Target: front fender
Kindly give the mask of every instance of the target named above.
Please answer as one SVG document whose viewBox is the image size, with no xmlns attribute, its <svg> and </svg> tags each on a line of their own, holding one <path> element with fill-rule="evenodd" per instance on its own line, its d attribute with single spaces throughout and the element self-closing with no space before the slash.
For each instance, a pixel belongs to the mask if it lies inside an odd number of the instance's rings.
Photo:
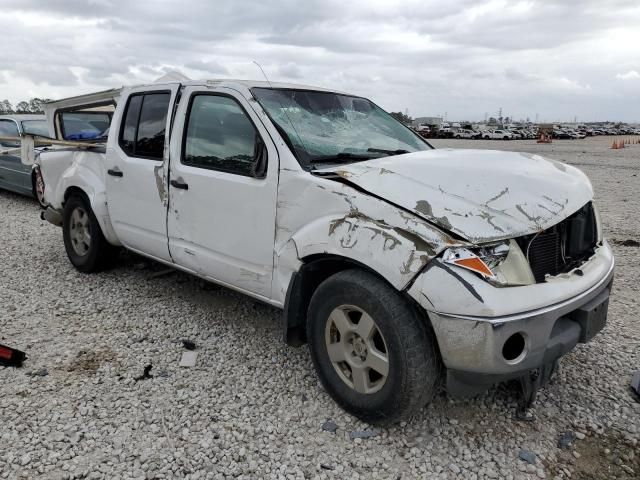
<svg viewBox="0 0 640 480">
<path fill-rule="evenodd" d="M 283 246 L 292 239 L 296 247 L 289 252 L 296 252 L 299 260 L 315 255 L 324 254 L 347 258 L 371 268 L 399 290 L 404 289 L 429 261 L 446 248 L 460 243 L 446 233 L 411 213 L 341 182 L 307 174 L 287 178 L 285 174 L 280 179 L 288 188 L 279 190 L 290 194 L 279 198 L 277 229 L 277 242 Z"/>
</svg>

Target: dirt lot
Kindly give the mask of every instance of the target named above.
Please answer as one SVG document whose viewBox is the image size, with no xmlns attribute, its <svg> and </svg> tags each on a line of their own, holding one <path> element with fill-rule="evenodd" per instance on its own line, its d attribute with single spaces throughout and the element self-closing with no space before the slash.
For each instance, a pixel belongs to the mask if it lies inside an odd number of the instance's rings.
<svg viewBox="0 0 640 480">
<path fill-rule="evenodd" d="M 35 201 L 0 191 L 0 342 L 24 349 L 30 357 L 22 369 L 0 368 L 0 478 L 395 478 L 505 478 L 640 479 L 640 405 L 628 387 L 632 372 L 640 368 L 639 272 L 640 210 L 640 144 L 621 150 L 609 150 L 612 138 L 600 137 L 541 145 L 531 141 L 435 140 L 436 147 L 508 149 L 542 154 L 578 166 L 592 179 L 607 238 L 611 239 L 618 263 L 607 328 L 590 344 L 580 346 L 563 360 L 557 378 L 538 395 L 532 423 L 513 421 L 517 389 L 507 384 L 471 400 L 450 400 L 443 394 L 411 421 L 374 432 L 373 438 L 351 440 L 349 433 L 372 429 L 341 411 L 321 387 L 313 371 L 307 347 L 295 350 L 282 344 L 279 312 L 235 293 L 178 273 L 155 276 L 163 268 L 125 253 L 111 271 L 89 276 L 75 272 L 65 257 L 60 230 L 40 220 Z M 183 350 L 182 339 L 195 341 L 199 355 L 194 369 L 177 366 Z M 558 447 L 559 436 L 568 431 L 576 438 L 566 451 Z M 522 449 L 535 455 L 534 465 L 518 459 Z M 338 427 L 334 434 L 321 428 L 329 418 Z M 139 379 L 146 365 L 152 365 L 151 378 Z"/>
</svg>

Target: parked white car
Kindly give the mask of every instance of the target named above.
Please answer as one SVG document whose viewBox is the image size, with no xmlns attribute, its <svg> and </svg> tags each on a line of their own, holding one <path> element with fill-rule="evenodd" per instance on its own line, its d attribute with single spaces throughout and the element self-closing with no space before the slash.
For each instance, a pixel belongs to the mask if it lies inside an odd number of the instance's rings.
<svg viewBox="0 0 640 480">
<path fill-rule="evenodd" d="M 47 105 L 48 124 L 59 136 L 57 117 L 63 112 L 117 100 L 106 145 L 41 153 L 36 161 L 44 179 L 44 196 L 48 206 L 43 217 L 62 228 L 65 249 L 72 264 L 82 272 L 95 272 L 110 265 L 114 248 L 122 246 L 180 270 L 226 286 L 283 309 L 283 333 L 289 344 L 309 343 L 313 362 L 324 387 L 343 408 L 367 421 L 394 421 L 423 407 L 439 389 L 442 379 L 451 394 L 475 394 L 502 380 L 518 378 L 534 392 L 547 382 L 559 358 L 580 342 L 587 342 L 604 326 L 614 267 L 613 253 L 603 237 L 589 179 L 577 168 L 533 154 L 447 149 L 437 150 L 365 98 L 304 86 L 225 80 L 145 85 Z"/>
<path fill-rule="evenodd" d="M 513 134 L 510 131 L 497 129 L 498 130 L 490 130 L 484 133 L 483 136 L 484 139 L 496 139 L 509 140 L 513 138 Z"/>
<path fill-rule="evenodd" d="M 475 139 L 480 137 L 481 133 L 473 130 L 467 129 L 460 129 L 455 132 L 454 137 L 454 138 L 463 139 Z"/>
</svg>

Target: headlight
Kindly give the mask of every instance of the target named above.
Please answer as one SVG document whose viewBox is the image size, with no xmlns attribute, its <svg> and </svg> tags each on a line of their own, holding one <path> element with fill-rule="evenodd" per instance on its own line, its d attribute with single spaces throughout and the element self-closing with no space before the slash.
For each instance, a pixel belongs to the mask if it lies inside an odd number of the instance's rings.
<svg viewBox="0 0 640 480">
<path fill-rule="evenodd" d="M 528 262 L 515 240 L 511 240 L 503 242 L 472 248 L 452 248 L 445 251 L 443 257 L 444 262 L 472 271 L 488 281 L 498 286 L 530 285 L 536 282 Z"/>
</svg>

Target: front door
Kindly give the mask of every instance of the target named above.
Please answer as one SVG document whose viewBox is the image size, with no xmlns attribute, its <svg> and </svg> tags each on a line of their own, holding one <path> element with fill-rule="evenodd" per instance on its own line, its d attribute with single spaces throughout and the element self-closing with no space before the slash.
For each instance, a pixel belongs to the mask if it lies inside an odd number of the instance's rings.
<svg viewBox="0 0 640 480">
<path fill-rule="evenodd" d="M 130 95 L 118 105 L 112 125 L 121 125 L 120 131 L 110 136 L 106 160 L 108 205 L 112 224 L 120 240 L 126 247 L 163 260 L 170 260 L 166 231 L 166 211 L 168 203 L 166 187 L 166 177 L 163 166 L 168 156 L 168 139 L 171 126 L 172 111 L 179 84 L 167 84 L 140 88 L 132 90 Z"/>
<path fill-rule="evenodd" d="M 167 223 L 171 256 L 176 263 L 201 275 L 244 291 L 268 298 L 271 292 L 278 169 L 278 158 L 276 149 L 264 126 L 244 97 L 234 90 L 222 88 L 207 89 L 193 87 L 185 89 L 176 118 L 185 118 L 184 122 L 177 122 L 171 147 L 169 211 Z"/>
</svg>

